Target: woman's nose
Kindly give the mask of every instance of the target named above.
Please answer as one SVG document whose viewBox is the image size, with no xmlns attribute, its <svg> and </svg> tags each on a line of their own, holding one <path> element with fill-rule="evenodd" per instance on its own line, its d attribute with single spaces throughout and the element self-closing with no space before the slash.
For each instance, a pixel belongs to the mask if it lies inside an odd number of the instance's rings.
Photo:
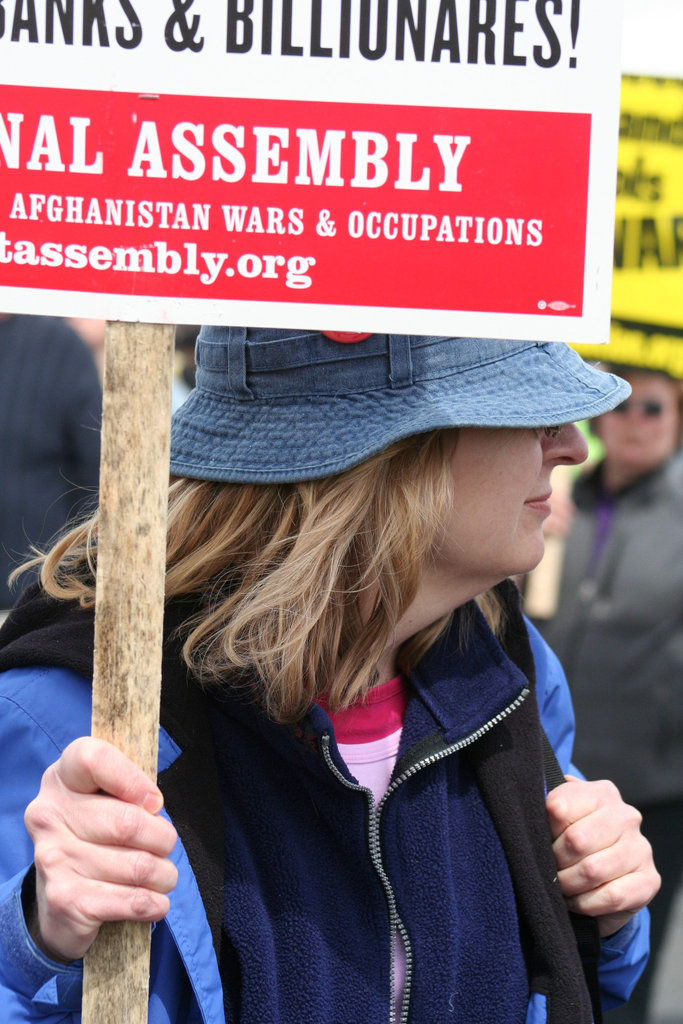
<svg viewBox="0 0 683 1024">
<path fill-rule="evenodd" d="M 555 436 L 544 436 L 544 450 L 548 458 L 559 464 L 575 465 L 584 462 L 588 455 L 588 447 L 585 437 L 575 424 L 571 423 L 563 425 Z"/>
</svg>

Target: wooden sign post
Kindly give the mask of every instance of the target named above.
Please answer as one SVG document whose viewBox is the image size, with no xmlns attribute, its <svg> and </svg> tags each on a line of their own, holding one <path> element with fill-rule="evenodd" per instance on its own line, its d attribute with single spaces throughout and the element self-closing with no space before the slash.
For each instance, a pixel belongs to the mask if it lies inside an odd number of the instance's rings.
<svg viewBox="0 0 683 1024">
<path fill-rule="evenodd" d="M 106 328 L 100 483 L 100 523 L 97 541 L 97 565 L 92 734 L 116 745 L 152 777 L 156 776 L 157 764 L 170 436 L 170 421 L 174 326 L 108 322 Z M 136 922 L 105 923 L 85 959 L 82 1024 L 147 1024 L 148 1007 L 150 925 Z"/>
</svg>

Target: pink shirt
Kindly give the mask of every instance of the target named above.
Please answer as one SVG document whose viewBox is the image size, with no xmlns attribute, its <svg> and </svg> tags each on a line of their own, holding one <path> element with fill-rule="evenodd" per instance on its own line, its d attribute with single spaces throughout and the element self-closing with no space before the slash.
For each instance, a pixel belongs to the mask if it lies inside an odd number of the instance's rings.
<svg viewBox="0 0 683 1024">
<path fill-rule="evenodd" d="M 340 753 L 359 783 L 371 789 L 377 805 L 388 787 L 398 751 L 403 720 L 409 696 L 408 682 L 401 674 L 374 688 L 362 701 L 358 701 L 348 708 L 333 714 L 329 712 L 325 699 L 321 698 L 318 702 L 331 716 Z"/>
<path fill-rule="evenodd" d="M 333 723 L 340 754 L 359 783 L 372 790 L 376 806 L 387 791 L 398 752 L 404 715 L 409 696 L 407 679 L 400 675 L 371 690 L 365 699 L 340 712 L 331 713 L 324 699 L 317 701 L 328 713 Z M 396 1015 L 398 1018 L 404 988 L 406 959 L 403 941 L 397 931 L 394 947 L 394 1002 Z"/>
<path fill-rule="evenodd" d="M 362 743 L 381 739 L 401 728 L 409 696 L 409 687 L 406 678 L 399 675 L 385 683 L 373 688 L 363 700 L 359 700 L 347 709 L 331 714 L 325 696 L 320 697 L 317 702 L 330 716 L 333 722 L 337 741 L 346 744 Z"/>
</svg>

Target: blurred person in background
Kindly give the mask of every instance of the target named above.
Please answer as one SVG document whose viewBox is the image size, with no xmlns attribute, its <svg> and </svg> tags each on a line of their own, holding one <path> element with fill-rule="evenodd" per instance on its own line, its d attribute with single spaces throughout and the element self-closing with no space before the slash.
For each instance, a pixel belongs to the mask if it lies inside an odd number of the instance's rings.
<svg viewBox="0 0 683 1024">
<path fill-rule="evenodd" d="M 68 317 L 66 321 L 86 344 L 90 348 L 101 380 L 102 380 L 104 371 L 106 320 L 101 318 Z"/>
<path fill-rule="evenodd" d="M 175 350 L 174 371 L 172 381 L 172 409 L 173 413 L 185 400 L 194 386 L 195 375 L 194 356 L 194 345 L 200 327 L 196 325 L 177 325 L 175 331 Z M 106 320 L 90 318 L 69 318 L 68 323 L 72 326 L 91 349 L 101 381 L 104 376 Z"/>
<path fill-rule="evenodd" d="M 175 376 L 189 391 L 195 387 L 196 381 L 195 346 L 200 329 L 199 325 L 189 325 L 184 324 L 176 326 L 175 341 Z"/>
<path fill-rule="evenodd" d="M 175 350 L 173 384 L 172 401 L 172 411 L 175 412 L 188 396 L 195 385 L 196 369 L 194 355 L 196 339 L 199 332 L 199 325 L 178 324 L 175 330 Z"/>
<path fill-rule="evenodd" d="M 604 446 L 600 462 L 575 480 L 570 499 L 559 494 L 545 532 L 565 536 L 556 614 L 534 621 L 563 664 L 572 691 L 577 721 L 576 759 L 589 779 L 610 778 L 643 815 L 643 831 L 653 846 L 655 859 L 663 879 L 662 889 L 651 905 L 651 959 L 628 1004 L 610 1014 L 610 1024 L 643 1024 L 647 1019 L 647 1007 L 669 917 L 682 877 L 683 853 L 683 456 L 680 451 L 683 422 L 683 383 L 662 372 L 619 366 L 617 372 L 631 383 L 632 396 L 590 424 Z"/>
<path fill-rule="evenodd" d="M 102 395 L 99 376 L 92 353 L 78 334 L 61 318 L 0 314 L 0 613 L 12 605 L 16 596 L 9 587 L 8 577 L 34 545 L 43 545 L 65 526 L 69 519 L 95 504 L 99 475 L 100 425 Z"/>
</svg>

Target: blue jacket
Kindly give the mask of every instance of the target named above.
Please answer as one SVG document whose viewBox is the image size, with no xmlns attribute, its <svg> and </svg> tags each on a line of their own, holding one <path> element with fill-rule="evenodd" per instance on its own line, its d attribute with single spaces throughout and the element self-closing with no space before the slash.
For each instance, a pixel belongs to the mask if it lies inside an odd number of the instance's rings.
<svg viewBox="0 0 683 1024">
<path fill-rule="evenodd" d="M 589 1024 L 591 1016 L 568 918 L 557 886 L 544 811 L 538 711 L 561 764 L 569 769 L 573 727 L 568 691 L 558 662 L 532 628 L 531 647 L 514 617 L 508 658 L 479 618 L 466 656 L 459 650 L 455 631 L 427 655 L 411 679 L 413 689 L 392 786 L 377 815 L 339 756 L 330 720 L 318 707 L 297 727 L 273 726 L 255 705 L 230 692 L 218 701 L 205 701 L 180 671 L 177 646 L 166 645 L 159 760 L 160 784 L 180 838 L 173 855 L 180 876 L 168 916 L 152 933 L 150 1024 L 295 1024 L 370 1024 L 391 1020 L 392 942 L 402 933 L 407 945 L 407 991 L 401 1016 L 412 1024 L 465 1021 L 469 1024 Z M 61 967 L 43 957 L 28 937 L 21 912 L 20 889 L 33 852 L 23 826 L 23 809 L 38 789 L 42 772 L 71 740 L 89 731 L 90 701 L 87 643 L 74 640 L 92 628 L 79 612 L 60 626 L 56 645 L 9 626 L 0 664 L 0 822 L 0 987 L 8 1021 L 53 1024 L 80 1020 L 81 965 Z M 642 967 L 647 949 L 647 913 L 642 913 L 602 947 L 600 975 L 605 1008 L 626 998 Z M 44 666 L 29 657 L 44 653 Z"/>
</svg>

